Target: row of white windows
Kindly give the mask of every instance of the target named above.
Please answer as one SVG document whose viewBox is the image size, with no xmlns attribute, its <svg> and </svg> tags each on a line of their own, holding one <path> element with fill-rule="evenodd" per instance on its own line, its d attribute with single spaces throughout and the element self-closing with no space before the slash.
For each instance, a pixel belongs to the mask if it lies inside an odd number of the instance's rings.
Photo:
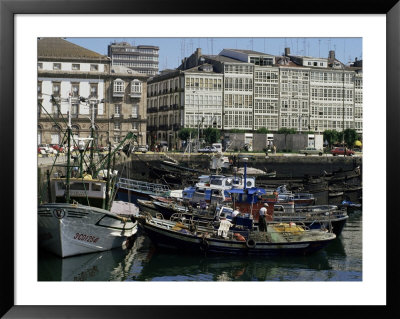
<svg viewBox="0 0 400 319">
<path fill-rule="evenodd" d="M 227 77 L 226 79 L 225 77 L 225 82 L 224 86 L 226 91 L 246 91 L 251 92 L 253 89 L 253 80 L 250 78 L 231 78 Z"/>
<path fill-rule="evenodd" d="M 304 92 L 308 93 L 309 89 L 309 88 L 308 84 L 294 84 L 282 83 L 281 86 L 281 91 L 282 93 L 287 92 L 285 93 L 294 92 L 304 93 Z"/>
<path fill-rule="evenodd" d="M 281 70 L 280 75 L 284 77 L 306 77 L 308 78 L 309 73 L 308 73 L 309 71 L 291 70 Z"/>
<path fill-rule="evenodd" d="M 120 79 L 116 79 L 113 83 L 113 92 L 116 93 L 124 93 L 125 91 L 125 83 L 124 81 Z M 131 93 L 141 93 L 142 91 L 142 83 L 138 80 L 134 80 L 130 82 L 131 86 Z"/>
<path fill-rule="evenodd" d="M 227 64 L 224 68 L 224 73 L 239 74 L 253 74 L 253 69 L 254 67 L 250 65 L 236 65 Z"/>
<path fill-rule="evenodd" d="M 311 119 L 310 122 L 310 127 L 313 131 L 316 128 L 317 131 L 323 131 L 327 129 L 334 129 L 340 131 L 343 129 L 343 121 L 331 120 L 315 120 Z M 345 129 L 350 128 L 352 128 L 353 124 L 353 122 L 349 120 L 350 121 L 345 121 L 344 126 Z"/>
<path fill-rule="evenodd" d="M 311 91 L 311 97 L 316 99 L 321 98 L 328 98 L 333 100 L 338 99 L 343 99 L 343 93 L 345 94 L 345 98 L 352 99 L 353 97 L 353 90 L 351 89 L 335 88 L 312 88 Z"/>
<path fill-rule="evenodd" d="M 315 81 L 327 83 L 343 83 L 343 72 L 317 72 L 313 71 L 315 72 L 311 72 L 311 81 Z M 353 83 L 355 76 L 354 74 L 346 73 L 344 74 L 345 78 L 345 83 Z"/>
<path fill-rule="evenodd" d="M 222 90 L 222 79 L 220 78 L 217 79 L 213 78 L 205 78 L 201 77 L 197 78 L 191 77 L 186 77 L 185 82 L 185 88 L 189 90 Z"/>
<path fill-rule="evenodd" d="M 128 52 L 137 52 L 145 54 L 153 54 L 157 55 L 158 54 L 158 50 L 148 49 L 129 48 L 124 48 L 126 49 L 122 49 L 123 51 Z"/>
<path fill-rule="evenodd" d="M 204 95 L 198 94 L 200 95 L 194 94 L 187 94 L 185 97 L 185 104 L 198 105 L 221 105 L 222 101 L 222 95 Z"/>
<path fill-rule="evenodd" d="M 254 77 L 255 81 L 260 82 L 269 82 L 274 83 L 278 81 L 279 76 L 278 71 L 262 70 L 256 70 L 254 73 Z"/>
<path fill-rule="evenodd" d="M 257 129 L 265 127 L 269 128 L 271 130 L 278 130 L 278 118 L 277 116 L 273 117 L 265 116 L 256 116 L 254 120 L 254 125 L 255 129 Z"/>
<path fill-rule="evenodd" d="M 177 79 L 174 79 L 167 81 L 148 85 L 148 93 L 158 93 L 158 91 L 163 90 L 168 90 L 172 88 L 176 88 L 176 90 L 179 86 L 179 80 Z"/>
<path fill-rule="evenodd" d="M 156 107 L 166 105 L 170 105 L 177 104 L 178 106 L 179 100 L 179 96 L 177 95 L 173 96 L 172 94 L 168 99 L 168 97 L 164 97 L 157 99 L 158 98 L 152 99 L 148 99 L 148 107 Z M 168 102 L 169 100 L 169 104 Z"/>
<path fill-rule="evenodd" d="M 71 83 L 71 88 L 70 92 L 73 97 L 77 97 L 79 96 L 80 88 L 80 84 L 82 83 Z M 56 96 L 62 95 L 61 94 L 61 83 L 59 82 L 53 82 L 52 85 L 52 94 Z M 97 97 L 98 91 L 98 84 L 96 83 L 90 83 L 90 96 L 93 97 L 93 96 Z M 42 94 L 42 83 L 40 80 L 38 83 L 37 91 L 38 89 L 38 94 Z"/>
<path fill-rule="evenodd" d="M 221 127 L 222 119 L 222 115 L 220 114 L 204 113 L 197 114 L 199 113 L 186 113 L 185 116 L 185 124 L 191 127 L 197 127 L 200 123 L 200 127 Z"/>
<path fill-rule="evenodd" d="M 55 70 L 62 70 L 62 63 L 53 63 L 52 67 L 54 71 Z M 90 64 L 90 71 L 95 71 L 95 72 L 99 71 L 99 65 L 97 64 Z M 81 70 L 80 69 L 80 64 L 72 64 L 72 70 L 77 71 Z M 43 63 L 39 62 L 38 65 L 38 69 L 41 70 L 43 69 Z"/>
<path fill-rule="evenodd" d="M 310 110 L 310 114 L 314 116 L 322 117 L 332 117 L 343 116 L 343 107 L 322 107 L 312 106 Z M 344 108 L 345 116 L 353 116 L 353 108 L 348 106 Z"/>
<path fill-rule="evenodd" d="M 114 62 L 113 65 L 122 66 L 132 67 L 139 68 L 158 68 L 158 63 L 140 63 L 122 62 Z"/>
<path fill-rule="evenodd" d="M 137 60 L 154 61 L 159 61 L 158 56 L 152 56 L 134 55 L 127 55 L 113 54 L 112 58 L 114 59 L 129 60 Z"/>
<path fill-rule="evenodd" d="M 251 95 L 247 95 L 229 94 L 225 94 L 224 101 L 224 106 L 227 108 L 237 108 L 235 107 L 242 108 L 252 108 L 253 104 L 253 100 Z"/>
</svg>

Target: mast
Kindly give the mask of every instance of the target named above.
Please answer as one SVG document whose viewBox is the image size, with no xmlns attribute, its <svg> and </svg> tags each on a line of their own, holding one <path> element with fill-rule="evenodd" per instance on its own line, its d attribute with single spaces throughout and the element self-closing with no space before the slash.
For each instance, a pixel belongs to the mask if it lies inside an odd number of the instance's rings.
<svg viewBox="0 0 400 319">
<path fill-rule="evenodd" d="M 107 165 L 107 173 L 106 190 L 106 195 L 105 200 L 103 203 L 103 208 L 107 210 L 108 210 L 109 192 L 110 175 L 111 161 L 111 144 L 109 140 L 109 147 L 108 151 L 109 153 Z"/>
<path fill-rule="evenodd" d="M 72 104 L 71 98 L 71 94 L 69 97 L 68 122 L 67 129 L 67 160 L 66 179 L 66 188 L 65 192 L 66 196 L 66 203 L 69 203 L 70 201 L 70 160 L 71 154 L 70 149 L 71 129 L 72 131 L 71 122 L 71 102 Z"/>
<path fill-rule="evenodd" d="M 92 102 L 91 104 L 91 112 L 92 110 L 91 119 L 91 139 L 92 137 L 90 152 L 90 165 L 89 163 L 90 170 L 90 174 L 93 174 L 92 169 L 93 171 L 93 162 L 94 144 L 94 131 L 95 133 L 94 124 L 94 108 L 95 106 Z"/>
</svg>

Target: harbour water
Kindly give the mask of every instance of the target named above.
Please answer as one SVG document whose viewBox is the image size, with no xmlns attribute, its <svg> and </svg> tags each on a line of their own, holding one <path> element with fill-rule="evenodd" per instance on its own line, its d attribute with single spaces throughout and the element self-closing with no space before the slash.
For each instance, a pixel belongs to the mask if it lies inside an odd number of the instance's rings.
<svg viewBox="0 0 400 319">
<path fill-rule="evenodd" d="M 186 255 L 156 250 L 145 234 L 138 233 L 133 246 L 129 249 L 115 249 L 105 252 L 82 255 L 63 259 L 46 252 L 40 250 L 38 258 L 38 281 L 341 281 L 362 281 L 362 212 L 353 212 L 350 216 L 341 234 L 328 246 L 323 250 L 309 256 L 273 257 L 227 257 Z"/>
</svg>

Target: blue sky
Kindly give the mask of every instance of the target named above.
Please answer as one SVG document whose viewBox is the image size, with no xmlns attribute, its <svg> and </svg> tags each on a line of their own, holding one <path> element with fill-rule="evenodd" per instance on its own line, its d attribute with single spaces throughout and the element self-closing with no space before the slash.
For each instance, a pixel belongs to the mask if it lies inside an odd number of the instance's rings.
<svg viewBox="0 0 400 319">
<path fill-rule="evenodd" d="M 154 45 L 160 47 L 159 56 L 159 70 L 176 68 L 180 63 L 183 57 L 187 57 L 194 52 L 196 48 L 201 48 L 203 54 L 218 54 L 225 48 L 244 49 L 257 51 L 275 55 L 281 55 L 286 47 L 291 48 L 291 54 L 318 57 L 327 57 L 330 50 L 335 50 L 336 58 L 342 62 L 347 63 L 356 59 L 354 58 L 362 59 L 362 38 L 232 38 L 145 38 L 66 38 L 66 40 L 101 54 L 107 55 L 107 47 L 110 43 L 124 41 L 134 45 Z"/>
</svg>

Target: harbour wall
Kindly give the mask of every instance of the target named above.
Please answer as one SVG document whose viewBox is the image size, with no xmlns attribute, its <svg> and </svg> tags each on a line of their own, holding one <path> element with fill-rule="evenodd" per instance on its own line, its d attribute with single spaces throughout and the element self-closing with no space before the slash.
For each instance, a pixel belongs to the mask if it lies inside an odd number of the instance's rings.
<svg viewBox="0 0 400 319">
<path fill-rule="evenodd" d="M 269 156 L 267 159 L 264 154 L 263 156 L 257 156 L 249 157 L 248 163 L 248 167 L 253 167 L 259 169 L 270 171 L 276 171 L 277 177 L 286 178 L 301 178 L 306 175 L 313 176 L 319 176 L 325 172 L 330 173 L 341 171 L 348 171 L 362 165 L 362 157 L 356 157 L 310 156 Z M 162 154 L 133 154 L 130 159 L 126 158 L 118 167 L 119 171 L 125 176 L 134 179 L 145 179 L 149 177 L 149 171 L 153 167 L 158 167 L 160 162 L 172 158 L 189 167 L 200 169 L 205 169 L 209 168 L 210 162 L 210 157 L 206 155 L 184 156 L 181 154 L 176 154 L 167 157 Z M 237 166 L 242 167 L 244 163 L 239 160 Z"/>
</svg>

